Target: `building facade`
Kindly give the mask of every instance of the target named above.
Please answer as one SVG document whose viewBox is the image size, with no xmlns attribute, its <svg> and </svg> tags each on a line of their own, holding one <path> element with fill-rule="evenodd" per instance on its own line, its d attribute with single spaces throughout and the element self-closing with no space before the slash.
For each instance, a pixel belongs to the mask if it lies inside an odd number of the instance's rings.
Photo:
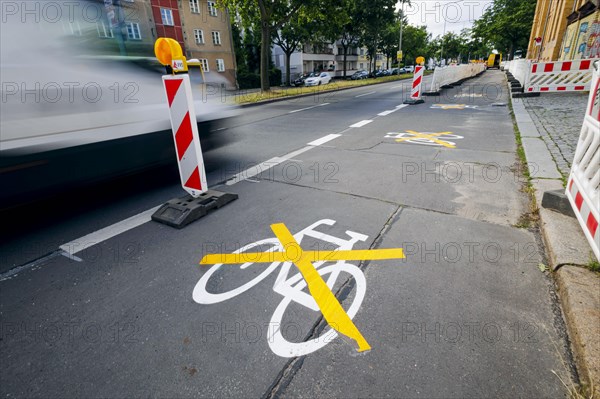
<svg viewBox="0 0 600 399">
<path fill-rule="evenodd" d="M 205 82 L 213 84 L 223 84 L 229 89 L 236 88 L 236 68 L 231 29 L 230 17 L 227 10 L 217 9 L 215 1 L 199 0 L 179 0 L 179 9 L 182 21 L 183 40 L 185 44 L 185 54 L 188 59 L 198 59 L 203 66 Z"/>
<path fill-rule="evenodd" d="M 598 54 L 600 28 L 599 21 L 600 13 L 598 5 L 600 0 L 538 0 L 529 43 L 527 55 L 528 59 L 544 61 L 597 58 Z M 540 42 L 536 43 L 536 38 L 541 38 Z"/>
</svg>

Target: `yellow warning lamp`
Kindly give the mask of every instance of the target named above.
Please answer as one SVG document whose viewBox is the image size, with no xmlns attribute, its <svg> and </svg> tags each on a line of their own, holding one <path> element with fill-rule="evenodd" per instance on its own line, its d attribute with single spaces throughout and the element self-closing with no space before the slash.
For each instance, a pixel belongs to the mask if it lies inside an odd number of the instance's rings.
<svg viewBox="0 0 600 399">
<path fill-rule="evenodd" d="M 188 67 L 186 58 L 183 54 L 181 46 L 177 41 L 171 38 L 167 38 L 161 37 L 156 40 L 154 47 L 155 54 L 160 63 L 167 67 L 168 73 L 188 73 Z"/>
<path fill-rule="evenodd" d="M 423 66 L 425 62 L 425 58 L 421 56 L 420 56 L 416 58 L 416 62 L 417 64 Z"/>
</svg>

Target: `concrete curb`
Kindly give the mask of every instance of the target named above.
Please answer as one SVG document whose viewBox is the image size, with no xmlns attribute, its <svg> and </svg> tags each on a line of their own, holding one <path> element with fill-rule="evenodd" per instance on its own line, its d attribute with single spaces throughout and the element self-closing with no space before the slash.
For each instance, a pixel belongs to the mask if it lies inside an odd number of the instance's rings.
<svg viewBox="0 0 600 399">
<path fill-rule="evenodd" d="M 512 106 L 526 156 L 540 218 L 540 228 L 547 251 L 549 261 L 558 285 L 558 292 L 562 309 L 567 326 L 579 375 L 582 381 L 595 389 L 594 398 L 600 398 L 600 341 L 597 336 L 600 331 L 600 275 L 580 266 L 587 265 L 593 257 L 591 249 L 576 219 L 553 210 L 540 207 L 544 192 L 554 190 L 564 190 L 562 178 L 550 153 L 522 101 L 511 98 Z"/>
</svg>

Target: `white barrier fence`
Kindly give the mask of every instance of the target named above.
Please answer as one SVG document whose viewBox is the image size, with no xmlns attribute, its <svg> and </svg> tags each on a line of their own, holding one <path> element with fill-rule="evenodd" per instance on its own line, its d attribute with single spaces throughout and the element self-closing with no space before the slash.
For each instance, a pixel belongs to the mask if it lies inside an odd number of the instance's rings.
<svg viewBox="0 0 600 399">
<path fill-rule="evenodd" d="M 600 89 L 600 76 L 599 72 L 600 62 L 596 61 L 592 66 L 593 72 L 591 81 L 592 89 L 589 96 L 586 112 L 570 174 L 567 185 L 566 193 L 584 233 L 592 248 L 596 257 L 600 260 L 600 234 L 599 230 L 600 210 Z"/>
<path fill-rule="evenodd" d="M 443 67 L 436 67 L 434 71 L 429 93 L 437 93 L 441 87 L 453 84 L 465 79 L 475 76 L 485 70 L 485 65 L 482 63 L 473 63 L 469 64 L 453 65 Z"/>
<path fill-rule="evenodd" d="M 524 93 L 533 93 L 563 91 L 569 92 L 576 91 L 586 91 L 590 90 L 592 78 L 593 63 L 598 60 L 557 61 L 553 62 L 535 63 L 529 60 L 521 59 L 508 62 L 504 65 L 504 69 L 509 71 L 519 82 L 524 89 Z"/>
</svg>

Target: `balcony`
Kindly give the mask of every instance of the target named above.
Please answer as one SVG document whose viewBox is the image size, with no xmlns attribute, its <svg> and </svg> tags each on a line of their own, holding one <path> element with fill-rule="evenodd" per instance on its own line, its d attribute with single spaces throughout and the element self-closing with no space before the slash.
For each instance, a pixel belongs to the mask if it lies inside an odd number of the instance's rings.
<svg viewBox="0 0 600 399">
<path fill-rule="evenodd" d="M 351 53 L 347 54 L 346 59 L 347 62 L 354 61 L 358 61 L 358 55 L 356 54 L 349 54 Z M 336 54 L 335 60 L 340 63 L 344 61 L 344 55 L 342 54 L 338 54 L 337 56 Z"/>
</svg>

